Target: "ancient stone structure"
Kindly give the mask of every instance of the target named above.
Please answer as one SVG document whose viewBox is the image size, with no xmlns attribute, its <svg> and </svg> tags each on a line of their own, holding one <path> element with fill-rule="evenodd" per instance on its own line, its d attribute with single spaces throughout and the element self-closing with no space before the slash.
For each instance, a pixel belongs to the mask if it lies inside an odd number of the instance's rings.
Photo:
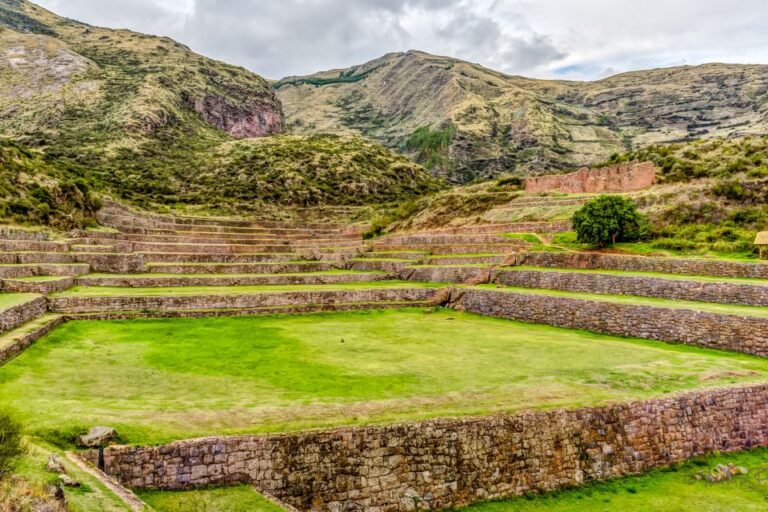
<svg viewBox="0 0 768 512">
<path fill-rule="evenodd" d="M 752 278 L 768 279 L 768 263 L 748 263 L 714 260 L 681 259 L 595 253 L 555 253 L 535 252 L 518 255 L 514 264 L 557 268 L 596 269 L 666 273 L 673 274 L 716 276 L 721 277 Z"/>
<path fill-rule="evenodd" d="M 479 501 L 553 490 L 593 481 L 639 473 L 714 451 L 727 452 L 768 445 L 768 384 L 746 387 L 697 391 L 666 398 L 575 410 L 559 410 L 463 419 L 447 419 L 396 425 L 352 428 L 273 435 L 206 438 L 147 447 L 113 446 L 104 450 L 104 470 L 126 485 L 136 488 L 185 489 L 214 485 L 249 483 L 304 511 L 445 509 Z M 97 464 L 98 451 L 87 455 Z"/>
<path fill-rule="evenodd" d="M 637 191 L 648 188 L 654 184 L 656 169 L 652 162 L 629 162 L 603 168 L 593 169 L 585 168 L 573 173 L 561 175 L 550 175 L 527 178 L 525 190 L 530 193 L 538 193 L 555 191 L 567 193 L 617 193 Z"/>
<path fill-rule="evenodd" d="M 684 309 L 644 306 L 625 303 L 522 293 L 501 289 L 457 288 L 451 298 L 451 305 L 460 310 L 484 315 L 567 328 L 578 329 L 613 335 L 635 337 L 739 352 L 768 357 L 768 317 L 749 317 L 720 314 Z"/>
</svg>

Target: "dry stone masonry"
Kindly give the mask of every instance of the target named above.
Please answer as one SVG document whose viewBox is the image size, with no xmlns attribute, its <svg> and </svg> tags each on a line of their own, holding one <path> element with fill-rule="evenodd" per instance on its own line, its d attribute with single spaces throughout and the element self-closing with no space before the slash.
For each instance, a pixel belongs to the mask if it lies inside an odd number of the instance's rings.
<svg viewBox="0 0 768 512">
<path fill-rule="evenodd" d="M 593 169 L 585 168 L 573 173 L 562 175 L 551 175 L 528 178 L 526 180 L 526 192 L 533 193 L 538 193 L 556 191 L 567 193 L 615 193 L 639 191 L 651 187 L 655 182 L 656 167 L 652 162 L 629 162 L 603 168 Z"/>
<path fill-rule="evenodd" d="M 728 452 L 768 445 L 768 385 L 691 392 L 669 398 L 574 410 L 560 410 L 464 419 L 448 419 L 396 425 L 338 429 L 277 435 L 205 438 L 149 447 L 114 446 L 104 450 L 104 470 L 131 488 L 188 489 L 213 485 L 252 484 L 299 509 L 309 511 L 404 511 L 457 507 L 480 501 L 559 489 L 605 479 L 635 474 L 715 451 Z M 97 463 L 99 452 L 90 452 L 89 458 Z"/>
</svg>

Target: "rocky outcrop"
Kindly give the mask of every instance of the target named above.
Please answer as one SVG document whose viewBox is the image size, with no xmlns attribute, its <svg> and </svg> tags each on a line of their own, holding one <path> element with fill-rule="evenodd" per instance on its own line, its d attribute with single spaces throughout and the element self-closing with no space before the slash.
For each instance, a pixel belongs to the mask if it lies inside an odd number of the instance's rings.
<svg viewBox="0 0 768 512">
<path fill-rule="evenodd" d="M 283 132 L 284 122 L 284 117 L 279 101 L 268 103 L 255 99 L 248 102 L 243 106 L 234 105 L 221 96 L 213 95 L 208 95 L 193 100 L 193 108 L 208 123 L 227 132 L 234 137 L 241 138 L 259 137 Z"/>
</svg>

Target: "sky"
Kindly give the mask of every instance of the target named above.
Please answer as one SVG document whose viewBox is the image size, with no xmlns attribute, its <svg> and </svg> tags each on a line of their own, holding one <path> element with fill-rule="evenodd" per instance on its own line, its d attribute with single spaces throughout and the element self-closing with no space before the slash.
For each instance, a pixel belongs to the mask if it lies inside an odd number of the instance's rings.
<svg viewBox="0 0 768 512">
<path fill-rule="evenodd" d="M 712 62 L 768 64 L 768 0 L 299 0 L 32 0 L 58 14 L 96 25 L 173 37 L 201 54 L 245 67 L 270 79 L 362 64 L 386 53 L 413 49 L 460 58 L 504 72 L 538 78 L 595 79 L 630 70 Z"/>
</svg>

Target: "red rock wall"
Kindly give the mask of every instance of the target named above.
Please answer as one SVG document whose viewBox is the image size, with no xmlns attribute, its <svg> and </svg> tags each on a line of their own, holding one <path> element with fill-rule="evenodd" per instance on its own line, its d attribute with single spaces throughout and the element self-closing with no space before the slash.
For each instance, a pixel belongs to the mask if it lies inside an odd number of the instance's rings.
<svg viewBox="0 0 768 512">
<path fill-rule="evenodd" d="M 528 178 L 526 182 L 526 192 L 533 193 L 556 191 L 567 193 L 604 193 L 609 192 L 616 193 L 638 191 L 654 185 L 656 168 L 652 162 L 639 163 L 631 162 L 598 169 L 583 168 L 576 172 L 563 175 L 551 175 Z"/>
</svg>

